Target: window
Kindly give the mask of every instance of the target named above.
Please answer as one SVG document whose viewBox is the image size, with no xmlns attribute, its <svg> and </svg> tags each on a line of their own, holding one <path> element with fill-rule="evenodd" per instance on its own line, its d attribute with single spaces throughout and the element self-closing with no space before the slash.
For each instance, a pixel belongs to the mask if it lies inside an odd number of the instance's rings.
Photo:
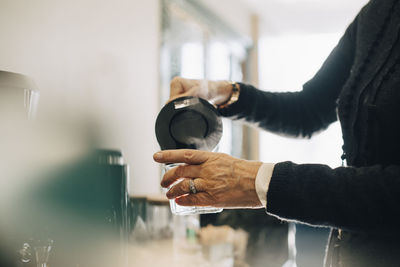
<svg viewBox="0 0 400 267">
<path fill-rule="evenodd" d="M 260 40 L 260 87 L 269 91 L 292 91 L 301 90 L 303 84 L 313 77 L 338 41 L 342 33 L 334 33 L 331 34 L 281 35 Z M 341 146 L 342 142 L 339 123 L 335 122 L 326 131 L 316 134 L 310 139 L 300 139 L 285 138 L 263 131 L 260 135 L 260 159 L 265 162 L 277 162 L 289 160 L 298 163 L 323 163 L 335 168 L 341 164 Z"/>
<path fill-rule="evenodd" d="M 241 81 L 243 77 L 242 63 L 247 60 L 247 49 L 251 43 L 249 39 L 238 34 L 210 11 L 194 1 L 163 0 L 162 27 L 162 37 L 160 70 L 161 80 L 160 104 L 162 107 L 169 97 L 169 84 L 171 79 L 176 76 L 195 79 L 230 80 Z M 224 152 L 237 156 L 241 156 L 241 148 L 242 136 L 241 134 L 242 124 L 223 119 L 223 126 L 224 132 L 218 150 Z M 234 141 L 235 146 L 231 146 Z"/>
</svg>

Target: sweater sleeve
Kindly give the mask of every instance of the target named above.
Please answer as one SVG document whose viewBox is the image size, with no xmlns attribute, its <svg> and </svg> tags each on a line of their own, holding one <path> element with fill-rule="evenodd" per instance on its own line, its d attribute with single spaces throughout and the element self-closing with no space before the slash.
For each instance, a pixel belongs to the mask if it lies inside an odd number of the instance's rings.
<svg viewBox="0 0 400 267">
<path fill-rule="evenodd" d="M 303 90 L 298 92 L 291 92 L 275 93 L 262 91 L 257 89 L 250 85 L 240 84 L 241 90 L 239 100 L 227 108 L 219 109 L 221 115 L 235 119 L 243 119 L 260 127 L 266 130 L 277 133 L 297 137 L 310 137 L 315 132 L 325 129 L 333 122 L 337 120 L 336 107 L 337 99 L 341 89 L 348 77 L 354 60 L 355 34 L 357 22 L 357 18 L 348 28 L 338 44 L 331 53 L 315 76 L 303 86 Z"/>
<path fill-rule="evenodd" d="M 325 165 L 313 164 L 304 164 L 298 165 L 291 162 L 282 162 L 275 165 L 267 194 L 267 212 L 278 217 L 290 220 L 296 220 L 314 225 L 337 227 L 349 230 L 382 229 L 391 229 L 398 226 L 400 214 L 400 179 L 400 166 L 394 165 L 384 167 L 379 165 L 358 168 L 348 167 L 341 167 L 332 169 Z"/>
</svg>

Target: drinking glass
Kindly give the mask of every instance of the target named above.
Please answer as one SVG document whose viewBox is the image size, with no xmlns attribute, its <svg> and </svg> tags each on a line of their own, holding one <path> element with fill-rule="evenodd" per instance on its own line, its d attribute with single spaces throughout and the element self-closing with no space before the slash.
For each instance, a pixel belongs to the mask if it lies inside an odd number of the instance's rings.
<svg viewBox="0 0 400 267">
<path fill-rule="evenodd" d="M 204 214 L 217 213 L 222 212 L 223 209 L 209 206 L 205 207 L 195 206 L 182 206 L 177 204 L 175 200 L 176 199 L 173 199 L 169 200 L 170 204 L 171 212 L 176 215 L 183 215 L 200 214 Z M 171 169 L 180 165 L 182 164 L 165 164 L 164 167 L 164 173 Z M 184 179 L 180 179 L 182 180 L 179 180 L 173 184 L 167 189 L 169 189 L 174 185 L 180 182 Z"/>
</svg>

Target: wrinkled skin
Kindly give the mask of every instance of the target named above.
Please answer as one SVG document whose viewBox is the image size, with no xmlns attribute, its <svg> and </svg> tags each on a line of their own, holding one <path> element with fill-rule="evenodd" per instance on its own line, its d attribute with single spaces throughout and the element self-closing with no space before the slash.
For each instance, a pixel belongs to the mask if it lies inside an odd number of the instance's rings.
<svg viewBox="0 0 400 267">
<path fill-rule="evenodd" d="M 166 150 L 154 154 L 154 160 L 160 163 L 184 163 L 184 165 L 174 168 L 165 173 L 161 185 L 166 188 L 172 186 L 166 195 L 170 199 L 176 198 L 177 204 L 184 206 L 210 206 L 226 208 L 261 208 L 262 206 L 258 198 L 255 187 L 255 179 L 261 162 L 255 162 L 238 159 L 230 156 L 226 154 L 193 150 Z M 170 101 L 183 96 L 197 96 L 205 99 L 216 105 L 224 103 L 229 99 L 232 92 L 232 84 L 228 81 L 214 81 L 187 79 L 179 77 L 175 77 L 171 82 L 170 87 Z M 193 179 L 197 192 L 196 194 L 189 194 L 189 179 Z M 177 183 L 179 179 L 183 179 L 181 182 Z"/>
<path fill-rule="evenodd" d="M 169 102 L 179 97 L 188 96 L 195 96 L 203 98 L 207 100 L 216 105 L 223 103 L 228 100 L 231 94 L 232 90 L 232 84 L 228 81 L 219 81 L 203 80 L 187 79 L 179 77 L 175 77 L 175 78 L 171 80 L 170 87 L 170 99 L 167 101 Z"/>
<path fill-rule="evenodd" d="M 184 206 L 211 206 L 225 208 L 261 208 L 262 205 L 258 198 L 255 187 L 255 179 L 261 162 L 248 161 L 235 158 L 226 154 L 195 150 L 182 149 L 178 150 L 166 150 L 154 154 L 154 161 L 161 163 L 185 163 L 166 172 L 161 182 L 161 186 L 167 188 L 172 185 L 166 196 L 170 199 L 176 198 L 177 204 Z M 189 183 L 189 179 L 193 179 L 197 192 L 196 194 L 190 194 Z M 174 184 L 178 179 L 183 179 L 181 182 Z"/>
</svg>

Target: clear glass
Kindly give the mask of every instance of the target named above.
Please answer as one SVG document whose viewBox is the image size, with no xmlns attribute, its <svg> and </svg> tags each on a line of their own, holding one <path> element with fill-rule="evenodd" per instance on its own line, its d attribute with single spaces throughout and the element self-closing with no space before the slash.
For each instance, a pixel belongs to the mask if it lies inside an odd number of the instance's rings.
<svg viewBox="0 0 400 267">
<path fill-rule="evenodd" d="M 34 247 L 35 254 L 37 267 L 47 267 L 50 254 L 50 252 L 52 249 L 54 241 L 50 239 L 46 239 L 48 240 L 36 240 L 36 243 Z"/>
<path fill-rule="evenodd" d="M 183 215 L 200 214 L 204 214 L 217 213 L 222 212 L 222 208 L 211 207 L 185 206 L 178 205 L 175 200 L 176 199 L 172 199 L 171 198 L 170 203 L 171 212 L 176 215 Z M 167 164 L 165 165 L 164 166 L 164 172 L 166 172 L 171 169 L 180 165 L 182 164 Z M 180 182 L 182 182 L 178 180 L 175 184 Z"/>
<path fill-rule="evenodd" d="M 154 240 L 167 239 L 172 237 L 173 232 L 171 223 L 172 221 L 172 216 L 167 203 L 153 203 L 149 202 L 146 209 L 147 211 L 146 225 L 148 233 L 150 238 Z"/>
</svg>

